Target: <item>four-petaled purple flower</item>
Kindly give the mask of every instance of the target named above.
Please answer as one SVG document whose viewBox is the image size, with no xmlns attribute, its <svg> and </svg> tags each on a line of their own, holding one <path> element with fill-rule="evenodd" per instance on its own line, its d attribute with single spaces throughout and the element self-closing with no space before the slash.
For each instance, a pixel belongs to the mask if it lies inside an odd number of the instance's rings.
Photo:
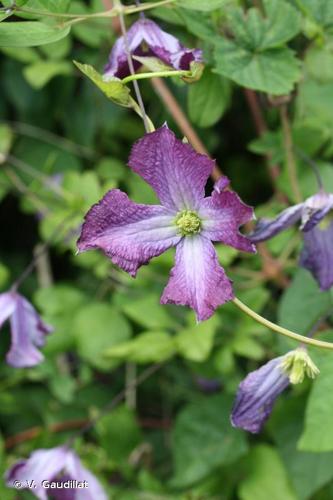
<svg viewBox="0 0 333 500">
<path fill-rule="evenodd" d="M 185 47 L 173 36 L 165 32 L 154 22 L 145 18 L 135 22 L 128 31 L 127 36 L 128 49 L 132 55 L 143 56 L 154 56 L 158 58 L 166 64 L 177 70 L 188 70 L 192 61 L 202 62 L 202 51 L 199 49 L 189 49 Z M 113 47 L 109 57 L 109 62 L 105 68 L 104 73 L 105 78 L 109 76 L 123 78 L 129 75 L 130 71 L 128 66 L 125 42 L 124 37 L 120 37 L 116 42 Z M 141 62 L 133 60 L 134 67 L 137 69 L 141 66 Z"/>
<path fill-rule="evenodd" d="M 253 209 L 241 202 L 236 193 L 223 190 L 229 182 L 225 177 L 218 181 L 211 196 L 204 198 L 204 187 L 215 163 L 204 155 L 198 153 L 189 145 L 177 139 L 165 125 L 156 131 L 145 135 L 133 147 L 129 161 L 129 166 L 153 187 L 162 205 L 146 205 L 133 203 L 126 194 L 116 189 L 109 191 L 100 202 L 92 207 L 86 216 L 78 244 L 79 251 L 100 248 L 116 264 L 134 277 L 139 267 L 171 247 L 176 246 L 175 266 L 161 299 L 161 304 L 172 303 L 190 306 L 196 311 L 198 320 L 204 320 L 210 317 L 218 306 L 233 298 L 232 286 L 223 269 L 219 264 L 212 241 L 221 242 L 243 251 L 255 252 L 255 247 L 245 236 L 239 233 L 239 227 L 253 217 Z"/>
<path fill-rule="evenodd" d="M 43 361 L 44 357 L 37 348 L 44 345 L 46 335 L 52 332 L 52 328 L 48 325 L 44 323 L 34 308 L 23 296 L 16 292 L 12 291 L 0 294 L 0 329 L 5 321 L 9 318 L 11 331 L 11 347 L 6 357 L 7 363 L 16 368 L 33 366 Z"/>
<path fill-rule="evenodd" d="M 258 433 L 269 416 L 273 408 L 276 398 L 287 388 L 289 384 L 297 384 L 302 382 L 305 376 L 310 378 L 314 378 L 318 375 L 319 371 L 308 354 L 305 348 L 300 347 L 282 356 L 275 358 L 256 370 L 248 374 L 239 386 L 235 402 L 232 411 L 231 418 L 231 422 L 234 427 L 238 427 L 253 433 Z"/>
<path fill-rule="evenodd" d="M 329 221 L 323 221 L 324 218 L 333 207 L 333 194 L 329 194 L 322 190 L 320 191 L 303 202 L 285 209 L 274 219 L 263 219 L 259 221 L 255 230 L 249 237 L 253 243 L 266 240 L 274 236 L 301 220 L 300 228 L 304 234 L 304 246 L 300 260 L 300 265 L 311 272 L 322 290 L 328 290 L 333 284 L 333 223 Z M 325 227 L 318 226 L 321 222 Z"/>
<path fill-rule="evenodd" d="M 22 484 L 24 488 L 29 488 L 32 493 L 40 500 L 47 500 L 49 494 L 54 500 L 107 500 L 107 496 L 101 485 L 95 476 L 83 466 L 78 456 L 71 450 L 65 446 L 61 446 L 51 449 L 41 449 L 33 452 L 29 458 L 25 460 L 21 460 L 14 464 L 6 473 L 6 483 L 8 487 L 14 487 L 18 484 Z"/>
</svg>

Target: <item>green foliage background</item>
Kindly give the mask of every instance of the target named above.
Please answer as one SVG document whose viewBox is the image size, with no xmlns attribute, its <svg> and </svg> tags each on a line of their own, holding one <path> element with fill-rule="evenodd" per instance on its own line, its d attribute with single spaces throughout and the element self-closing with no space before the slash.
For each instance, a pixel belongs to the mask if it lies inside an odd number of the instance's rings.
<svg viewBox="0 0 333 500">
<path fill-rule="evenodd" d="M 295 346 L 245 317 L 231 303 L 221 307 L 209 321 L 196 325 L 193 313 L 184 308 L 158 305 L 172 263 L 173 251 L 168 252 L 141 269 L 135 281 L 95 251 L 75 257 L 75 243 L 84 213 L 110 188 L 121 187 L 137 202 L 154 203 L 154 192 L 125 165 L 132 143 L 144 134 L 142 122 L 132 111 L 108 100 L 101 91 L 74 66 L 72 59 L 91 65 L 101 72 L 116 36 L 110 18 L 96 18 L 68 25 L 61 13 L 88 14 L 105 11 L 102 0 L 20 0 L 14 16 L 4 9 L 0 15 L 0 117 L 0 217 L 1 237 L 0 260 L 0 291 L 5 291 L 24 269 L 39 243 L 53 237 L 48 254 L 20 288 L 55 329 L 44 348 L 45 362 L 35 368 L 14 370 L 3 362 L 9 343 L 9 329 L 1 330 L 0 403 L 0 471 L 37 448 L 59 445 L 85 420 L 92 417 L 150 363 L 163 362 L 162 368 L 142 385 L 124 403 L 99 420 L 95 428 L 75 444 L 84 463 L 99 477 L 111 498 L 122 500 L 219 500 L 324 500 L 333 498 L 333 354 L 310 350 L 322 373 L 313 383 L 307 381 L 282 395 L 261 435 L 251 436 L 230 426 L 229 413 L 238 384 L 250 370 Z M 259 0 L 255 2 L 230 0 L 181 0 L 150 10 L 148 15 L 190 47 L 203 47 L 206 67 L 199 82 L 188 84 L 174 77 L 166 82 L 212 156 L 246 202 L 257 207 L 257 216 L 272 216 L 295 199 L 287 169 L 285 139 L 280 118 L 280 109 L 287 101 L 294 149 L 316 160 L 328 192 L 333 190 L 333 4 L 331 0 Z M 267 248 L 290 284 L 265 271 L 262 256 L 242 255 L 221 245 L 217 247 L 220 260 L 233 280 L 236 295 L 255 311 L 304 335 L 324 315 L 328 315 L 333 306 L 331 292 L 322 293 L 308 272 L 297 268 L 302 239 L 295 228 L 267 242 Z M 149 116 L 158 127 L 166 120 L 181 138 L 181 132 L 148 80 L 139 83 Z M 306 162 L 295 154 L 298 182 L 304 198 L 317 190 L 314 175 Z M 263 113 L 265 124 L 258 135 L 248 102 L 249 90 Z M 31 493 L 8 490 L 0 480 L 0 499 L 32 499 Z M 333 341 L 329 318 L 317 337 Z M 277 164 L 281 172 L 272 185 L 271 175 Z M 216 381 L 218 388 L 211 394 L 206 381 Z M 10 8 L 12 0 L 5 0 L 2 6 Z M 126 18 L 129 25 L 137 15 Z M 29 9 L 39 14 L 22 12 Z"/>
</svg>

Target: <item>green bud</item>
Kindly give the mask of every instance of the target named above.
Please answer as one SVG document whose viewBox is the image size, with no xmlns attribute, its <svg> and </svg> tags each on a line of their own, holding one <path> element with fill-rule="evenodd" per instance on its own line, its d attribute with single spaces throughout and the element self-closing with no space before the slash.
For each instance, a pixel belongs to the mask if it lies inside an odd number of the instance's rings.
<svg viewBox="0 0 333 500">
<path fill-rule="evenodd" d="M 183 236 L 191 235 L 199 233 L 201 229 L 201 220 L 195 212 L 190 210 L 185 210 L 177 214 L 175 222 Z"/>
<path fill-rule="evenodd" d="M 306 348 L 298 348 L 286 354 L 282 363 L 281 367 L 289 377 L 291 384 L 298 384 L 303 382 L 305 375 L 310 378 L 314 379 L 319 373 L 319 369 L 313 362 L 307 352 Z"/>
</svg>

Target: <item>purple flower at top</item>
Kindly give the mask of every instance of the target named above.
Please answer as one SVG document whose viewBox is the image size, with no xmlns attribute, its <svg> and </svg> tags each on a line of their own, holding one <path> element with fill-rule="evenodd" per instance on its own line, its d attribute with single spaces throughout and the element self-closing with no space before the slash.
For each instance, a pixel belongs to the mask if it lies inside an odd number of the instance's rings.
<svg viewBox="0 0 333 500">
<path fill-rule="evenodd" d="M 52 332 L 52 328 L 48 325 L 44 323 L 34 308 L 23 296 L 16 292 L 12 291 L 0 294 L 0 329 L 5 321 L 9 318 L 11 331 L 11 347 L 6 357 L 7 363 L 16 368 L 25 367 L 30 367 L 38 364 L 44 360 L 42 353 L 36 348 L 44 346 L 46 335 Z"/>
<path fill-rule="evenodd" d="M 300 228 L 304 235 L 305 244 L 301 256 L 300 265 L 310 271 L 318 282 L 321 289 L 326 290 L 330 288 L 333 284 L 333 228 L 332 224 L 327 225 L 323 220 L 333 207 L 333 195 L 321 190 L 319 192 L 305 200 L 305 202 L 289 207 L 281 212 L 275 219 L 261 219 L 258 223 L 253 233 L 249 235 L 250 240 L 255 243 L 269 239 L 291 226 L 297 222 L 301 222 Z M 320 227 L 323 223 L 326 227 Z"/>
<path fill-rule="evenodd" d="M 153 187 L 162 205 L 146 205 L 133 203 L 126 194 L 116 189 L 109 191 L 100 202 L 92 207 L 86 215 L 78 245 L 79 252 L 99 247 L 116 264 L 134 277 L 139 267 L 148 263 L 150 259 L 161 254 L 171 247 L 176 246 L 175 265 L 161 299 L 162 304 L 171 303 L 186 305 L 195 310 L 199 321 L 208 319 L 217 307 L 233 298 L 232 286 L 223 269 L 219 264 L 212 241 L 218 241 L 243 251 L 255 252 L 255 247 L 246 237 L 239 232 L 239 227 L 253 217 L 253 209 L 241 202 L 236 193 L 222 190 L 229 184 L 225 177 L 216 182 L 212 195 L 205 198 L 204 187 L 215 163 L 204 155 L 198 153 L 189 145 L 177 139 L 166 125 L 154 132 L 147 134 L 134 145 L 129 160 L 129 166 Z"/>
<path fill-rule="evenodd" d="M 107 496 L 101 485 L 95 476 L 83 466 L 78 456 L 71 450 L 64 446 L 60 446 L 52 449 L 41 449 L 33 452 L 29 458 L 25 460 L 21 460 L 14 464 L 6 473 L 6 483 L 8 487 L 14 487 L 17 482 L 24 487 L 29 489 L 39 500 L 47 500 L 49 497 L 55 500 L 107 500 Z"/>
<path fill-rule="evenodd" d="M 188 70 L 192 61 L 202 62 L 202 51 L 199 49 L 189 49 L 183 46 L 177 38 L 165 32 L 154 22 L 148 19 L 144 18 L 135 22 L 128 31 L 127 36 L 127 41 L 129 50 L 132 55 L 143 56 L 154 56 L 158 58 L 166 64 L 177 70 Z M 109 57 L 109 61 L 104 71 L 104 77 L 112 76 L 113 77 L 124 78 L 130 74 L 127 59 L 124 37 L 120 37 L 116 42 L 113 47 Z M 140 62 L 133 60 L 134 68 L 137 69 L 141 66 Z"/>
</svg>

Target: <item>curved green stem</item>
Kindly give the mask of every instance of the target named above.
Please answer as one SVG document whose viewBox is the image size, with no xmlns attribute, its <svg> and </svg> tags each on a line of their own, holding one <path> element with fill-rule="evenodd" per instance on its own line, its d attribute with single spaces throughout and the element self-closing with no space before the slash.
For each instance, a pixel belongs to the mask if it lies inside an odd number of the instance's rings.
<svg viewBox="0 0 333 500">
<path fill-rule="evenodd" d="M 233 299 L 233 303 L 241 310 L 257 322 L 268 328 L 273 331 L 288 337 L 299 342 L 321 348 L 331 350 L 333 350 L 333 343 L 322 341 L 304 336 L 291 331 L 272 322 L 264 318 L 255 312 L 243 303 L 236 297 Z"/>
<path fill-rule="evenodd" d="M 122 80 L 122 84 L 126 84 L 134 80 L 146 79 L 156 77 L 162 77 L 183 76 L 191 76 L 191 72 L 187 70 L 165 70 L 167 71 L 162 71 L 145 73 L 141 73 L 130 75 Z"/>
</svg>

